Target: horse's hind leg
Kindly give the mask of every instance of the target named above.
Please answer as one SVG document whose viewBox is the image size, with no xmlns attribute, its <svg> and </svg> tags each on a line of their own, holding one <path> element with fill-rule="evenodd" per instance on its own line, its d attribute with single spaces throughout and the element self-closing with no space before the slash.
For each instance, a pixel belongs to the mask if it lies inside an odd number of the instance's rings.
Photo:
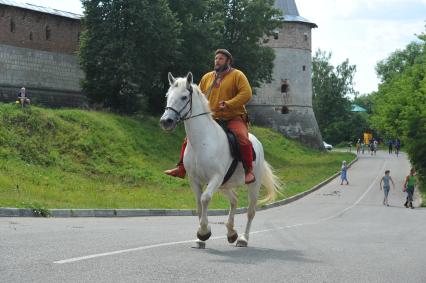
<svg viewBox="0 0 426 283">
<path fill-rule="evenodd" d="M 238 234 L 236 230 L 234 230 L 234 217 L 237 206 L 238 200 L 236 193 L 231 189 L 227 189 L 223 191 L 222 191 L 224 195 L 228 197 L 230 201 L 230 210 L 227 223 L 226 222 L 227 232 L 228 243 L 233 243 L 237 240 L 238 236 Z"/>
<path fill-rule="evenodd" d="M 247 247 L 248 243 L 250 230 L 252 221 L 256 213 L 256 208 L 258 197 L 259 192 L 261 184 L 259 179 L 254 183 L 248 185 L 249 199 L 249 203 L 247 211 L 247 221 L 245 231 L 239 238 L 236 244 L 237 247 Z"/>
</svg>

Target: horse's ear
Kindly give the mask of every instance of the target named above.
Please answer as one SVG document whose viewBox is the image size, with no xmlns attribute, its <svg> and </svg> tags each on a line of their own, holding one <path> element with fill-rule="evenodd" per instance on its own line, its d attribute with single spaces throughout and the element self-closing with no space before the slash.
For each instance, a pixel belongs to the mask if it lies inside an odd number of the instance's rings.
<svg viewBox="0 0 426 283">
<path fill-rule="evenodd" d="M 168 72 L 168 77 L 169 83 L 170 85 L 174 84 L 175 80 L 176 80 L 171 73 L 172 72 Z"/>
<path fill-rule="evenodd" d="M 187 75 L 187 88 L 189 88 L 193 82 L 193 75 L 190 71 Z"/>
</svg>

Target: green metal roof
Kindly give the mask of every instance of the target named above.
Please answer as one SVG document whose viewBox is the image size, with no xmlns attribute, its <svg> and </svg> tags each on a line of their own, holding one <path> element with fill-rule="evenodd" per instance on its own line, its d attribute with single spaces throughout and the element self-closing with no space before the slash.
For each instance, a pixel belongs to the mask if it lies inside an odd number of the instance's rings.
<svg viewBox="0 0 426 283">
<path fill-rule="evenodd" d="M 368 111 L 364 108 L 358 105 L 354 104 L 352 104 L 351 111 L 354 112 L 366 112 Z"/>
</svg>

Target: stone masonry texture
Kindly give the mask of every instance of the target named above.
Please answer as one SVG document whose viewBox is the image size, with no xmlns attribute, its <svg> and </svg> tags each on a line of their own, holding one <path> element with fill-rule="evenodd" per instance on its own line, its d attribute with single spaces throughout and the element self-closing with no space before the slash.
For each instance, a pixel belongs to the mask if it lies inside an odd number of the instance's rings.
<svg viewBox="0 0 426 283">
<path fill-rule="evenodd" d="M 81 31 L 81 25 L 80 20 L 0 4 L 0 101 L 7 102 L 13 102 L 16 98 L 18 92 L 21 87 L 25 86 L 33 104 L 54 107 L 83 107 L 87 105 L 86 97 L 81 94 L 80 82 L 84 75 L 79 66 L 76 53 L 79 46 L 79 38 Z"/>
</svg>

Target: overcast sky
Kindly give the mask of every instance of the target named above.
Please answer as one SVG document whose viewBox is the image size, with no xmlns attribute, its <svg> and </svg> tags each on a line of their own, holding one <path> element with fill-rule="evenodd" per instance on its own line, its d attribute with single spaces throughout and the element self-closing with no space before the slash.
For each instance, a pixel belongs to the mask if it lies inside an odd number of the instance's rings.
<svg viewBox="0 0 426 283">
<path fill-rule="evenodd" d="M 374 68 L 377 62 L 384 59 L 397 49 L 402 49 L 410 42 L 416 40 L 415 34 L 420 34 L 426 31 L 425 27 L 426 13 L 426 0 L 302 0 L 296 0 L 300 15 L 317 24 L 318 28 L 313 30 L 313 54 L 317 48 L 332 52 L 332 63 L 335 67 L 348 57 L 350 64 L 358 66 L 355 78 L 355 89 L 361 93 L 369 93 L 377 89 L 378 80 L 376 76 Z M 30 3 L 76 13 L 82 14 L 82 10 L 80 0 L 69 0 L 65 1 L 51 0 L 17 0 L 21 2 Z"/>
</svg>

